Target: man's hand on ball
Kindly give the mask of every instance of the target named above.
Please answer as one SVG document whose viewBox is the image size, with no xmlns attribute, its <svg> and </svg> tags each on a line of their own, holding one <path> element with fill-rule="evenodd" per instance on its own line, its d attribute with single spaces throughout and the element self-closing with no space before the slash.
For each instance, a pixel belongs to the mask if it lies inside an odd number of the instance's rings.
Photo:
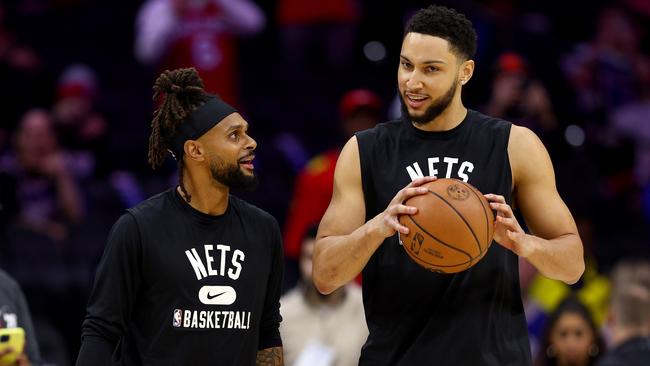
<svg viewBox="0 0 650 366">
<path fill-rule="evenodd" d="M 501 245 L 517 254 L 519 257 L 527 258 L 532 251 L 532 241 L 529 235 L 524 232 L 517 220 L 512 210 L 511 206 L 506 203 L 504 197 L 500 195 L 490 194 L 483 195 L 488 201 L 491 208 L 497 212 L 495 221 L 494 240 Z"/>
</svg>

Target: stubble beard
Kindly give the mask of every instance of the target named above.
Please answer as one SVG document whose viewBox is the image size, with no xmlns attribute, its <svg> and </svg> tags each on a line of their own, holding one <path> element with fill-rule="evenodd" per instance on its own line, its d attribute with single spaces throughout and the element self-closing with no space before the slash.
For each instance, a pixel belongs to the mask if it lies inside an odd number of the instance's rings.
<svg viewBox="0 0 650 366">
<path fill-rule="evenodd" d="M 432 121 L 445 111 L 452 101 L 456 91 L 458 78 L 456 78 L 446 93 L 434 101 L 425 111 L 422 115 L 416 116 L 411 114 L 408 109 L 404 100 L 405 95 L 400 95 L 400 101 L 402 113 L 403 115 L 408 117 L 410 121 L 417 125 L 424 125 Z"/>
</svg>

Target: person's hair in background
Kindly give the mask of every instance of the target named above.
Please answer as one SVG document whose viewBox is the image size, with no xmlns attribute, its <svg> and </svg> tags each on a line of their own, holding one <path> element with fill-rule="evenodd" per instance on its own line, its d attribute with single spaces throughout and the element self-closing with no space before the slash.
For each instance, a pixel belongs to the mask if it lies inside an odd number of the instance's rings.
<svg viewBox="0 0 650 366">
<path fill-rule="evenodd" d="M 650 262 L 646 259 L 637 259 L 633 260 L 623 260 L 614 267 L 610 276 L 612 284 L 608 322 L 608 330 L 610 345 L 607 353 L 598 361 L 597 366 L 628 366 L 647 365 L 650 358 Z"/>
<path fill-rule="evenodd" d="M 650 262 L 640 261 L 624 261 L 618 264 L 614 269 L 611 276 L 612 280 L 611 310 L 613 315 L 616 319 L 616 323 L 620 326 L 629 329 L 633 329 L 645 336 L 650 336 Z"/>
<path fill-rule="evenodd" d="M 204 90 L 203 82 L 195 68 L 186 68 L 172 71 L 167 70 L 162 73 L 155 82 L 153 89 L 154 93 L 153 100 L 157 101 L 162 98 L 159 108 L 155 111 L 151 126 L 152 130 L 149 140 L 148 161 L 153 169 L 161 165 L 172 147 L 170 139 L 174 136 L 187 116 L 207 101 L 208 96 Z M 178 163 L 179 183 L 181 190 L 189 203 L 191 197 L 184 187 L 183 180 L 183 159 L 179 156 L 174 156 Z"/>
<path fill-rule="evenodd" d="M 463 15 L 452 9 L 435 5 L 431 5 L 426 9 L 416 13 L 407 24 L 404 35 L 412 32 L 419 33 L 442 38 L 448 41 L 450 46 L 450 51 L 464 61 L 472 58 L 476 52 L 477 44 L 477 36 L 470 21 Z"/>
<path fill-rule="evenodd" d="M 535 365 L 539 366 L 562 366 L 566 365 L 579 366 L 592 366 L 605 350 L 605 343 L 597 328 L 587 307 L 576 297 L 571 295 L 562 301 L 550 316 L 544 330 L 539 353 Z"/>
</svg>

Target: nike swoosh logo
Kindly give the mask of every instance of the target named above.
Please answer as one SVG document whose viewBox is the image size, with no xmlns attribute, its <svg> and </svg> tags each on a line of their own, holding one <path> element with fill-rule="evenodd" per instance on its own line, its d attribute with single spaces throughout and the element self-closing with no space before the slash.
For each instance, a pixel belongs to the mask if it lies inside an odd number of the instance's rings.
<svg viewBox="0 0 650 366">
<path fill-rule="evenodd" d="M 213 295 L 210 293 L 207 294 L 207 299 L 210 300 L 222 295 L 226 293 L 226 291 L 219 293 L 215 295 Z"/>
<path fill-rule="evenodd" d="M 236 300 L 237 296 L 235 289 L 230 286 L 206 286 L 201 287 L 198 294 L 198 298 L 201 303 L 208 305 L 229 305 L 233 304 Z"/>
</svg>

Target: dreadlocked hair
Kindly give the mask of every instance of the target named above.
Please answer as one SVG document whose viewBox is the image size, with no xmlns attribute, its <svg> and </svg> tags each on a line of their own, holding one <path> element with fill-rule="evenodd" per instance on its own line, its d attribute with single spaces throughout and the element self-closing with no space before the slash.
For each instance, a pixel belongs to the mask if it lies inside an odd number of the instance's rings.
<svg viewBox="0 0 650 366">
<path fill-rule="evenodd" d="M 168 154 L 171 147 L 170 141 L 175 135 L 179 127 L 185 120 L 187 116 L 207 101 L 208 96 L 204 90 L 204 84 L 195 68 L 183 68 L 172 70 L 166 70 L 156 80 L 153 87 L 153 100 L 158 101 L 162 99 L 159 106 L 154 112 L 151 124 L 152 131 L 149 139 L 148 162 L 153 169 L 161 165 Z M 176 157 L 178 162 L 179 176 L 179 185 L 188 203 L 191 198 L 183 184 L 183 161 L 182 157 Z"/>
</svg>

